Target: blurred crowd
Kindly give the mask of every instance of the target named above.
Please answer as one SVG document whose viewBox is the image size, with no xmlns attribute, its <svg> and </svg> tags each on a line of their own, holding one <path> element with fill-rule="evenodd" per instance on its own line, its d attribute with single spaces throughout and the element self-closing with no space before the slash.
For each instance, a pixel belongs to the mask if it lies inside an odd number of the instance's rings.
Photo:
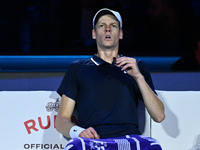
<svg viewBox="0 0 200 150">
<path fill-rule="evenodd" d="M 120 49 L 124 55 L 143 56 L 190 56 L 195 58 L 198 63 L 200 58 L 196 56 L 199 52 L 198 42 L 200 41 L 200 0 L 41 0 L 8 0 L 4 0 L 0 6 L 0 55 L 32 55 L 51 55 L 86 54 L 90 55 L 96 52 L 96 46 L 91 37 L 92 25 L 92 19 L 97 10 L 104 7 L 113 9 L 118 11 L 122 14 L 123 24 L 124 39 L 120 41 Z M 175 68 L 181 64 L 181 62 L 173 67 Z"/>
</svg>

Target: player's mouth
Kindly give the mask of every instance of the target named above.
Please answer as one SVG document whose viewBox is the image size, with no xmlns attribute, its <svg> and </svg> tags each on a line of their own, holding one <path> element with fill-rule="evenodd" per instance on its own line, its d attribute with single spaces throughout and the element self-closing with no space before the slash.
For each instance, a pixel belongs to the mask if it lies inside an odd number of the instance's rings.
<svg viewBox="0 0 200 150">
<path fill-rule="evenodd" d="M 106 35 L 105 38 L 107 40 L 111 40 L 111 36 L 110 35 Z"/>
</svg>

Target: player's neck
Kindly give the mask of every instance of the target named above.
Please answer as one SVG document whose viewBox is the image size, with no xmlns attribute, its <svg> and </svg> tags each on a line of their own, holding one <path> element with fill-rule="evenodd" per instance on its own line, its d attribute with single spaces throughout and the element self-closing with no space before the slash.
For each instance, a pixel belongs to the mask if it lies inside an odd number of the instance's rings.
<svg viewBox="0 0 200 150">
<path fill-rule="evenodd" d="M 105 51 L 107 52 L 103 51 L 98 51 L 97 56 L 99 57 L 105 61 L 111 64 L 113 61 L 113 57 L 117 58 L 120 57 L 118 53 L 118 51 Z"/>
</svg>

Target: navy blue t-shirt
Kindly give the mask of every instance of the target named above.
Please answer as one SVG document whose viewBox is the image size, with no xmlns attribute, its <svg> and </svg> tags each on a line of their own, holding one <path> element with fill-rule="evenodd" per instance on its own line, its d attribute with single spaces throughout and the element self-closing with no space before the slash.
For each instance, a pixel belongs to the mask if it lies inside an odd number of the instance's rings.
<svg viewBox="0 0 200 150">
<path fill-rule="evenodd" d="M 106 62 L 97 56 L 95 54 L 91 59 L 87 60 L 77 61 L 71 64 L 65 75 L 61 84 L 57 92 L 61 95 L 64 94 L 72 99 L 76 102 L 76 107 L 78 114 L 78 125 L 84 128 L 93 127 L 97 132 L 101 138 L 105 138 L 116 137 L 125 135 L 129 134 L 140 134 L 138 127 L 137 105 L 140 98 L 142 99 L 140 91 L 138 86 L 134 78 L 129 75 L 125 73 L 118 67 L 113 64 L 115 63 L 110 64 Z M 142 61 L 138 61 L 138 66 L 145 79 L 154 92 L 155 91 L 153 85 L 151 77 L 145 65 Z"/>
</svg>

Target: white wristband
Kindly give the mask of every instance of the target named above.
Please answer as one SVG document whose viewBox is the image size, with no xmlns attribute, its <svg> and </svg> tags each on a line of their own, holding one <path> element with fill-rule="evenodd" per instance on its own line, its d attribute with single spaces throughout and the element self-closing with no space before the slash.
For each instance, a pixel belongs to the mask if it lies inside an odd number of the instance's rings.
<svg viewBox="0 0 200 150">
<path fill-rule="evenodd" d="M 70 137 L 73 138 L 79 137 L 79 135 L 82 131 L 86 130 L 85 129 L 75 125 L 75 126 L 72 127 L 69 132 Z"/>
</svg>

